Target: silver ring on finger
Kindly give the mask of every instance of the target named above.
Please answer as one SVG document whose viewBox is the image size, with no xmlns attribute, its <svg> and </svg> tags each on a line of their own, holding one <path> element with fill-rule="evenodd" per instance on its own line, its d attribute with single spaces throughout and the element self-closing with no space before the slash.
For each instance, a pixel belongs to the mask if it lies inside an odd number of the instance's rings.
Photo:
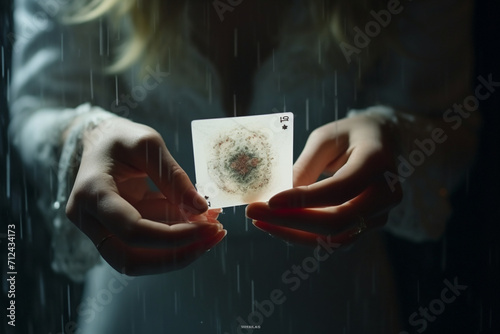
<svg viewBox="0 0 500 334">
<path fill-rule="evenodd" d="M 100 250 L 105 242 L 111 239 L 112 238 L 116 237 L 116 235 L 112 234 L 110 234 L 106 236 L 99 241 L 96 245 L 97 250 L 100 251 Z"/>
<path fill-rule="evenodd" d="M 354 237 L 359 235 L 364 232 L 367 228 L 367 226 L 364 217 L 360 215 L 357 215 L 358 220 L 357 225 L 355 229 L 350 235 L 350 237 Z"/>
</svg>

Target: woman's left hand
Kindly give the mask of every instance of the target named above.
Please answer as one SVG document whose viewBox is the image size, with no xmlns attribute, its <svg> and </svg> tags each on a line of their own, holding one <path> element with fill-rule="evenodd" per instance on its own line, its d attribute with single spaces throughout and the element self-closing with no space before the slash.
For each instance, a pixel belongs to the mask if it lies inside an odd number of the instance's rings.
<svg viewBox="0 0 500 334">
<path fill-rule="evenodd" d="M 402 194 L 399 183 L 391 188 L 385 179 L 385 172 L 391 172 L 396 174 L 392 132 L 388 122 L 384 118 L 372 115 L 358 115 L 324 125 L 311 133 L 303 151 L 294 166 L 294 188 L 281 192 L 270 199 L 268 203 L 253 203 L 248 206 L 246 213 L 248 217 L 253 219 L 255 226 L 271 234 L 291 242 L 310 244 L 316 244 L 319 238 L 341 244 L 351 243 L 364 229 L 377 227 L 386 224 L 389 210 L 400 202 Z M 323 172 L 332 175 L 322 180 L 317 181 Z"/>
</svg>

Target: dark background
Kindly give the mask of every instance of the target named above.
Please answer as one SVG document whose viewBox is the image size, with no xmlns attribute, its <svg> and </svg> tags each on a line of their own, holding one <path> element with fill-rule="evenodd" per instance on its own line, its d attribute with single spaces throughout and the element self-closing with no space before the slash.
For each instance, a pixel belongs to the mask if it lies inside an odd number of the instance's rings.
<svg viewBox="0 0 500 334">
<path fill-rule="evenodd" d="M 428 307 L 432 300 L 440 297 L 441 292 L 445 286 L 442 280 L 447 279 L 452 282 L 457 276 L 458 284 L 469 286 L 455 301 L 445 307 L 445 311 L 432 322 L 428 321 L 428 326 L 424 333 L 500 333 L 500 235 L 499 230 L 500 214 L 500 89 L 488 99 L 481 102 L 480 108 L 483 118 L 483 123 L 477 160 L 470 172 L 467 180 L 453 196 L 454 213 L 443 238 L 437 243 L 412 244 L 387 235 L 389 249 L 396 271 L 402 308 L 402 320 L 410 334 L 421 326 L 413 327 L 408 324 L 408 317 L 420 307 Z M 475 78 L 480 75 L 486 78 L 491 73 L 495 82 L 500 82 L 500 1 L 476 0 L 475 4 L 474 23 L 475 57 Z M 476 78 L 471 86 L 475 87 L 479 84 Z"/>
<path fill-rule="evenodd" d="M 35 207 L 36 193 L 33 187 L 26 183 L 22 166 L 16 153 L 11 146 L 7 137 L 7 129 L 9 117 L 7 106 L 7 84 L 10 80 L 10 71 L 12 39 L 9 35 L 13 33 L 12 14 L 12 1 L 0 0 L 0 29 L 1 47 L 4 52 L 4 71 L 1 78 L 0 95 L 0 252 L 2 295 L 0 306 L 0 333 L 9 333 L 58 334 L 63 332 L 63 326 L 75 319 L 74 313 L 82 291 L 82 285 L 73 283 L 65 277 L 54 273 L 48 265 L 51 258 L 50 240 L 48 232 Z M 6 296 L 6 280 L 5 275 L 7 271 L 7 241 L 6 237 L 8 224 L 16 224 L 16 267 L 17 271 L 16 284 L 16 328 L 7 325 L 6 310 L 8 300 Z"/>
<path fill-rule="evenodd" d="M 398 290 L 402 306 L 401 323 L 406 324 L 408 333 L 415 333 L 419 327 L 411 327 L 407 318 L 420 307 L 426 307 L 434 298 L 439 298 L 445 278 L 453 282 L 456 276 L 459 283 L 469 287 L 434 320 L 428 323 L 425 333 L 500 333 L 500 244 L 499 240 L 500 204 L 500 90 L 480 104 L 484 121 L 478 158 L 467 180 L 453 198 L 455 212 L 444 237 L 438 242 L 414 244 L 386 235 L 398 283 Z M 36 198 L 34 191 L 26 182 L 22 168 L 17 156 L 10 147 L 7 136 L 8 115 L 7 104 L 7 85 L 10 75 L 10 42 L 6 36 L 13 31 L 10 0 L 0 2 L 0 29 L 5 68 L 1 74 L 0 107 L 0 239 L 2 278 L 1 333 L 61 333 L 65 323 L 74 320 L 74 311 L 81 293 L 81 287 L 54 273 L 46 265 L 50 260 L 51 250 L 47 248 L 49 237 L 35 210 L 33 201 L 27 198 Z M 494 81 L 500 81 L 500 1 L 478 1 L 476 2 L 474 34 L 475 38 L 476 74 L 486 77 L 491 73 Z M 16 330 L 8 325 L 5 317 L 6 301 L 6 235 L 8 223 L 16 223 L 16 261 L 18 273 L 16 283 Z"/>
</svg>

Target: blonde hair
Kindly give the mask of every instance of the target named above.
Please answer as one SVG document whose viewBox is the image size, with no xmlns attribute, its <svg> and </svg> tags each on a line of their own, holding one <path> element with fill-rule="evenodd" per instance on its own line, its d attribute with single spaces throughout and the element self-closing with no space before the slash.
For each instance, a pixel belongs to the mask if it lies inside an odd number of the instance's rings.
<svg viewBox="0 0 500 334">
<path fill-rule="evenodd" d="M 189 24 L 187 14 L 187 7 L 190 1 L 176 0 L 167 1 L 163 0 L 80 0 L 65 16 L 64 21 L 73 24 L 88 22 L 104 17 L 115 23 L 124 18 L 130 19 L 133 29 L 133 33 L 118 52 L 114 63 L 108 68 L 109 72 L 119 72 L 125 70 L 141 59 L 145 62 L 151 64 L 156 62 L 170 50 L 178 51 L 181 49 L 182 33 Z M 327 42 L 326 46 L 337 50 L 333 53 L 340 53 L 339 45 L 342 41 L 352 44 L 355 26 L 361 27 L 374 18 L 369 15 L 371 9 L 381 9 L 387 5 L 387 0 L 301 0 L 308 3 L 312 23 L 311 29 Z M 364 58 L 363 67 L 372 62 L 377 56 L 390 35 L 386 33 L 369 46 L 369 52 L 364 52 L 356 58 L 359 62 Z"/>
</svg>

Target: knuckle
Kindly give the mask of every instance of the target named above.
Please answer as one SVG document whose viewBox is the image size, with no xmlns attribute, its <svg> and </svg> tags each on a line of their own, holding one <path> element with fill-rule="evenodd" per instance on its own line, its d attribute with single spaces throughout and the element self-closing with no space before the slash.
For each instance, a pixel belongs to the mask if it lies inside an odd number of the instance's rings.
<svg viewBox="0 0 500 334">
<path fill-rule="evenodd" d="M 140 150 L 144 150 L 151 146 L 158 147 L 156 146 L 160 146 L 163 144 L 163 140 L 160 134 L 156 131 L 154 129 L 148 128 L 135 138 L 134 143 L 133 141 L 133 146 L 139 149 Z"/>
<path fill-rule="evenodd" d="M 170 178 L 175 182 L 176 181 L 183 181 L 186 177 L 187 176 L 184 170 L 178 165 L 174 164 L 175 165 L 170 166 L 169 171 Z"/>
<path fill-rule="evenodd" d="M 155 130 L 147 126 L 139 124 L 135 124 L 132 128 L 115 132 L 109 136 L 108 149 L 116 155 L 122 157 L 131 153 L 135 153 L 144 154 L 144 152 L 149 152 L 153 153 L 155 148 L 163 145 L 163 140 L 160 134 Z"/>
</svg>

